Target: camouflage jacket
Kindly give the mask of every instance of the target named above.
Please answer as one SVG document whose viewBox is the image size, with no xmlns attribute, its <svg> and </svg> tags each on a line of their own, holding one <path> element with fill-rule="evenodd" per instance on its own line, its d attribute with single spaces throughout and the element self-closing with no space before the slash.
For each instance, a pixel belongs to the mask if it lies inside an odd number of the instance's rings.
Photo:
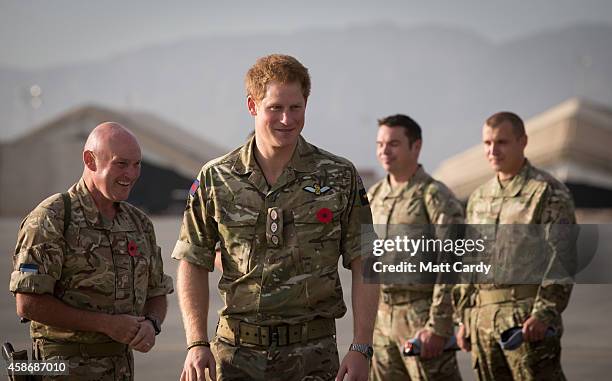
<svg viewBox="0 0 612 381">
<path fill-rule="evenodd" d="M 369 190 L 368 194 L 371 204 L 373 219 L 377 231 L 384 228 L 381 238 L 388 238 L 390 225 L 411 225 L 410 230 L 419 230 L 415 233 L 417 238 L 424 234 L 431 239 L 433 234 L 442 239 L 446 238 L 441 230 L 429 229 L 429 225 L 458 224 L 464 224 L 464 214 L 462 205 L 445 185 L 429 176 L 420 165 L 416 172 L 406 185 L 396 189 L 391 188 L 388 177 L 378 182 Z M 413 284 L 409 285 L 385 284 L 381 286 L 381 292 L 398 292 L 423 291 L 432 293 L 432 300 L 429 319 L 426 326 L 435 333 L 442 336 L 451 336 L 453 331 L 452 324 L 452 312 L 451 293 L 452 285 L 438 284 Z"/>
<path fill-rule="evenodd" d="M 576 223 L 573 201 L 570 193 L 566 186 L 546 172 L 534 167 L 527 160 L 521 170 L 506 186 L 502 187 L 497 177 L 495 177 L 474 191 L 470 197 L 467 206 L 467 224 L 509 225 L 523 224 L 556 225 L 572 224 Z M 549 324 L 558 319 L 567 305 L 572 288 L 571 284 L 553 284 L 543 281 L 538 290 L 531 315 Z M 534 244 L 532 238 L 517 233 L 508 226 L 509 237 L 496 235 L 496 247 L 500 247 L 507 252 L 527 252 L 528 246 Z M 457 309 L 467 308 L 475 303 L 473 286 L 464 286 L 460 293 L 462 298 Z M 506 267 L 506 273 L 514 271 L 518 280 L 520 273 L 529 268 L 529 263 L 513 263 Z M 512 284 L 479 284 L 474 287 L 479 289 L 495 289 L 512 288 Z M 526 258 L 518 254 L 518 258 Z M 539 258 L 532 258 L 533 262 Z"/>
<path fill-rule="evenodd" d="M 149 218 L 140 210 L 125 202 L 119 203 L 119 210 L 110 225 L 103 220 L 82 178 L 78 183 L 70 188 L 71 209 L 70 224 L 64 233 L 64 203 L 60 194 L 53 195 L 39 204 L 22 222 L 13 259 L 14 266 L 10 282 L 10 292 L 23 293 L 51 294 L 69 306 L 90 311 L 112 314 L 124 314 L 141 315 L 146 299 L 173 292 L 172 279 L 164 274 L 160 249 L 157 245 L 153 226 Z M 52 327 L 36 322 L 31 322 L 31 338 L 44 338 L 56 341 L 91 343 L 110 342 L 111 338 L 101 333 L 76 331 Z"/>
<path fill-rule="evenodd" d="M 254 157 L 254 136 L 245 145 L 224 156 L 205 164 L 191 188 L 178 241 L 173 252 L 173 259 L 183 259 L 212 271 L 216 244 L 220 245 L 223 273 L 218 286 L 225 306 L 219 311 L 221 315 L 257 324 L 299 323 L 319 317 L 339 318 L 346 312 L 338 271 L 338 261 L 341 255 L 343 265 L 348 269 L 353 260 L 361 254 L 361 224 L 371 224 L 371 217 L 367 196 L 357 172 L 351 163 L 309 144 L 301 136 L 292 158 L 274 185 L 269 187 L 263 174 Z"/>
</svg>

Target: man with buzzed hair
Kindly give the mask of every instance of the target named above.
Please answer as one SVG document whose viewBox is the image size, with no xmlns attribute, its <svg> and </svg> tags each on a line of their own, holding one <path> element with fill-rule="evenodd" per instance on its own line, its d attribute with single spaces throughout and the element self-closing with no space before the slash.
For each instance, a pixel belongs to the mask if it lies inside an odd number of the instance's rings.
<svg viewBox="0 0 612 381">
<path fill-rule="evenodd" d="M 179 237 L 172 256 L 180 261 L 177 276 L 177 289 L 187 337 L 187 353 L 181 380 L 203 380 L 207 369 L 212 378 L 226 381 L 233 380 L 287 381 L 302 380 L 341 380 L 367 381 L 378 286 L 363 283 L 361 251 L 363 229 L 371 228 L 371 216 L 367 196 L 355 167 L 348 161 L 310 144 L 300 135 L 304 126 L 306 105 L 310 90 L 310 77 L 306 68 L 295 58 L 287 55 L 273 54 L 257 60 L 246 75 L 247 109 L 254 120 L 255 133 L 245 144 L 224 156 L 205 164 L 191 187 Z M 335 320 L 346 312 L 338 270 L 339 259 L 343 266 L 352 270 L 353 340 L 343 361 L 339 363 L 335 334 Z M 217 244 L 220 249 L 223 273 L 218 286 L 224 302 L 214 340 L 209 343 L 207 328 L 208 299 L 209 295 L 208 273 L 212 271 Z"/>
<path fill-rule="evenodd" d="M 461 380 L 454 352 L 442 352 L 446 343 L 454 333 L 453 328 L 451 294 L 452 286 L 445 284 L 382 284 L 374 335 L 374 354 L 371 370 L 371 380 L 378 381 L 423 380 Z M 463 207 L 446 186 L 428 175 L 418 161 L 422 145 L 421 127 L 408 115 L 398 114 L 379 119 L 376 145 L 377 157 L 387 176 L 375 184 L 369 192 L 374 223 L 382 239 L 391 239 L 398 234 L 408 234 L 412 237 L 424 237 L 444 240 L 450 238 L 446 224 L 463 224 Z M 404 344 L 415 336 L 421 341 L 421 356 L 403 357 Z"/>
<path fill-rule="evenodd" d="M 22 222 L 13 259 L 14 266 L 10 282 L 10 291 L 16 295 L 17 314 L 21 317 L 31 320 L 30 332 L 33 342 L 34 359 L 41 361 L 68 360 L 68 380 L 134 380 L 134 366 L 132 349 L 147 353 L 154 345 L 167 309 L 166 294 L 173 292 L 172 279 L 163 273 L 163 266 L 152 223 L 143 212 L 126 202 L 132 188 L 140 174 L 141 152 L 135 136 L 123 126 L 112 122 L 99 124 L 89 135 L 82 154 L 84 166 L 82 178 L 65 193 L 53 195 L 39 204 Z"/>
<path fill-rule="evenodd" d="M 467 203 L 466 222 L 484 229 L 489 224 L 496 229 L 494 247 L 486 256 L 504 259 L 503 279 L 509 279 L 508 283 L 495 282 L 487 284 L 459 285 L 457 289 L 459 297 L 457 314 L 462 322 L 456 338 L 462 350 L 471 350 L 475 372 L 478 380 L 565 380 L 560 361 L 560 338 L 563 329 L 561 315 L 568 303 L 572 288 L 571 279 L 568 275 L 550 277 L 549 271 L 557 265 L 549 261 L 546 251 L 551 251 L 554 261 L 563 260 L 563 249 L 569 238 L 569 225 L 575 223 L 574 207 L 571 195 L 566 186 L 546 172 L 532 166 L 525 156 L 524 151 L 528 141 L 523 122 L 519 116 L 510 112 L 498 112 L 487 119 L 482 130 L 482 140 L 485 155 L 496 175 L 472 193 Z M 500 334 L 514 328 L 520 328 L 523 343 L 514 350 L 501 348 Z M 546 233 L 542 239 L 530 229 L 521 229 L 516 225 L 540 225 Z M 531 280 L 523 281 L 526 272 L 538 275 Z M 543 260 L 545 270 L 540 274 L 536 269 Z M 516 263 L 511 258 L 520 258 L 520 263 Z"/>
</svg>

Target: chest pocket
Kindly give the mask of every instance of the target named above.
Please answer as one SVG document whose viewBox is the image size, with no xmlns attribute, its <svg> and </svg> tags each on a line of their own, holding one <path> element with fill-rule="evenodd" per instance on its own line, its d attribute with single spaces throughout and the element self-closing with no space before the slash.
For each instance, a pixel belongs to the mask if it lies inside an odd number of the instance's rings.
<svg viewBox="0 0 612 381">
<path fill-rule="evenodd" d="M 395 224 L 428 224 L 429 220 L 423 197 L 413 197 L 408 199 L 397 200 L 393 208 L 392 218 L 390 223 Z"/>
<path fill-rule="evenodd" d="M 317 196 L 306 202 L 292 209 L 293 217 L 300 255 L 300 259 L 305 273 L 328 266 L 334 267 L 334 272 L 339 258 L 343 213 L 346 209 L 347 197 L 341 193 L 333 193 L 333 194 Z"/>
<path fill-rule="evenodd" d="M 469 223 L 474 224 L 496 224 L 503 201 L 503 197 L 483 197 L 483 198 L 469 205 L 467 218 Z"/>
<path fill-rule="evenodd" d="M 103 231 L 90 228 L 86 226 L 73 226 L 67 230 L 65 237 L 68 248 L 65 253 L 60 286 L 60 293 L 62 300 L 72 306 L 81 307 L 82 303 L 94 299 L 97 308 L 106 311 L 112 311 L 112 301 L 115 290 L 115 276 L 113 256 L 108 235 Z"/>
<path fill-rule="evenodd" d="M 134 236 L 128 234 L 127 239 L 128 244 L 126 257 L 130 258 L 132 264 L 134 269 L 133 274 L 134 308 L 139 314 L 143 309 L 145 301 L 146 303 L 146 298 L 149 282 L 151 259 L 152 255 L 159 255 L 161 249 L 157 246 L 152 248 L 142 235 Z"/>
<path fill-rule="evenodd" d="M 521 192 L 521 194 L 515 197 L 505 198 L 502 210 L 500 216 L 500 223 L 525 224 L 536 223 L 540 223 L 539 215 L 541 211 L 539 208 L 544 188 L 540 189 L 537 189 L 530 192 Z"/>
<path fill-rule="evenodd" d="M 234 279 L 249 272 L 250 264 L 256 243 L 256 229 L 259 216 L 259 210 L 252 207 L 229 204 L 221 204 L 217 211 L 216 219 L 218 223 L 218 228 L 220 239 L 220 243 L 222 254 L 223 276 Z"/>
</svg>

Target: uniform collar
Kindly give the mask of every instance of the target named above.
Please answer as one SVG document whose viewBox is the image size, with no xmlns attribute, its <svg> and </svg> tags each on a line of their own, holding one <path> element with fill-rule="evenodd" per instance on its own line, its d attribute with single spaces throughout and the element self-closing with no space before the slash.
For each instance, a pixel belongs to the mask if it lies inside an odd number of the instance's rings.
<svg viewBox="0 0 612 381">
<path fill-rule="evenodd" d="M 287 168 L 301 172 L 312 172 L 316 170 L 313 159 L 313 157 L 316 152 L 316 148 L 305 141 L 301 134 L 298 138 L 297 146 L 288 164 Z M 248 174 L 256 170 L 260 170 L 255 159 L 254 153 L 255 147 L 255 135 L 253 135 L 240 149 L 237 157 L 232 167 L 233 171 L 239 174 L 244 175 Z"/>
<path fill-rule="evenodd" d="M 276 190 L 288 183 L 296 179 L 298 176 L 297 172 L 313 172 L 317 170 L 316 166 L 313 159 L 316 152 L 316 148 L 305 141 L 301 135 L 299 136 L 296 148 L 288 164 L 274 186 L 270 188 L 261 169 L 257 163 L 254 155 L 255 145 L 255 136 L 253 135 L 240 149 L 232 168 L 233 171 L 241 175 L 249 175 L 248 179 L 260 192 L 265 194 Z"/>
<path fill-rule="evenodd" d="M 412 189 L 414 185 L 420 183 L 427 178 L 427 175 L 423 168 L 421 164 L 419 164 L 415 172 L 407 182 L 402 186 L 394 189 L 391 187 L 389 175 L 387 175 L 383 184 L 382 193 L 383 196 L 389 198 L 394 198 L 402 196 L 403 193 L 408 191 Z"/>
<path fill-rule="evenodd" d="M 70 193 L 76 194 L 84 217 L 88 224 L 89 225 L 98 229 L 103 229 L 110 230 L 114 232 L 125 231 L 132 231 L 136 230 L 127 210 L 126 204 L 123 202 L 119 202 L 117 212 L 111 226 L 105 223 L 87 187 L 83 178 L 81 178 L 77 184 L 76 184 L 70 189 Z"/>
<path fill-rule="evenodd" d="M 516 197 L 520 193 L 526 182 L 532 167 L 528 160 L 526 158 L 523 166 L 517 175 L 515 175 L 507 185 L 503 189 L 497 176 L 495 176 L 493 184 L 494 191 L 496 194 L 500 194 L 505 197 Z"/>
</svg>

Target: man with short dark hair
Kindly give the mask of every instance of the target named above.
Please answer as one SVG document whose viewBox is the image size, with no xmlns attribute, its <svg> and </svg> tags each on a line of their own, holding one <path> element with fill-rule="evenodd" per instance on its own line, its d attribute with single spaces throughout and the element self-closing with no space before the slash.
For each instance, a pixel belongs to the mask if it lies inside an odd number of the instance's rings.
<svg viewBox="0 0 612 381">
<path fill-rule="evenodd" d="M 17 315 L 32 320 L 30 329 L 35 360 L 67 360 L 69 364 L 69 380 L 134 380 L 132 348 L 141 352 L 149 352 L 154 345 L 167 309 L 166 294 L 173 292 L 172 279 L 163 273 L 163 264 L 151 221 L 143 212 L 125 201 L 140 174 L 141 152 L 135 135 L 117 123 L 107 122 L 99 125 L 89 135 L 83 151 L 84 170 L 81 180 L 65 193 L 51 196 L 38 205 L 22 222 L 13 259 L 14 267 L 10 283 L 10 291 L 16 294 Z"/>
<path fill-rule="evenodd" d="M 371 379 L 383 381 L 392 380 L 461 380 L 454 352 L 443 352 L 444 345 L 453 334 L 452 308 L 450 291 L 453 286 L 442 284 L 383 284 L 381 288 L 381 294 L 374 336 L 374 357 L 372 362 Z M 384 239 L 393 234 L 406 233 L 407 228 L 411 236 L 443 239 L 447 238 L 440 226 L 463 223 L 463 208 L 447 187 L 429 176 L 418 162 L 422 145 L 421 128 L 413 119 L 405 115 L 399 114 L 380 119 L 377 137 L 377 158 L 387 173 L 386 177 L 374 185 L 369 192 L 374 223 L 377 228 L 384 229 Z M 414 337 L 418 337 L 422 343 L 420 356 L 403 357 L 404 344 Z"/>
<path fill-rule="evenodd" d="M 242 146 L 224 156 L 205 164 L 191 188 L 178 241 L 172 257 L 180 260 L 177 285 L 189 348 L 180 380 L 203 379 L 206 368 L 213 379 L 228 380 L 327 380 L 340 379 L 367 380 L 378 287 L 363 283 L 361 251 L 362 227 L 371 228 L 371 216 L 367 196 L 357 172 L 350 162 L 307 143 L 300 135 L 305 121 L 305 109 L 310 90 L 310 79 L 307 69 L 292 56 L 274 54 L 258 59 L 246 76 L 247 108 L 255 123 L 255 134 Z M 343 361 L 339 364 L 335 335 L 335 320 L 346 313 L 337 266 L 341 257 L 343 266 L 352 270 L 352 295 L 354 330 L 353 343 Z M 208 342 L 207 322 L 208 302 L 208 272 L 213 271 L 216 245 L 220 247 L 223 272 L 219 286 L 224 303 L 213 343 Z"/>
<path fill-rule="evenodd" d="M 575 222 L 574 207 L 571 195 L 566 186 L 546 172 L 532 166 L 525 156 L 524 151 L 528 141 L 523 122 L 519 116 L 510 112 L 498 112 L 487 119 L 482 130 L 482 138 L 485 155 L 495 173 L 495 177 L 475 190 L 469 198 L 466 212 L 467 223 L 479 226 L 493 225 L 496 229 L 494 250 L 486 255 L 492 257 L 498 253 L 508 263 L 503 270 L 504 277 L 514 284 L 491 283 L 457 287 L 462 297 L 458 304 L 458 315 L 463 320 L 457 335 L 458 345 L 465 350 L 471 350 L 478 380 L 565 380 L 560 361 L 560 338 L 562 331 L 561 313 L 567 306 L 572 287 L 571 279 L 557 278 L 548 278 L 544 272 L 534 281 L 520 282 L 525 273 L 535 272 L 539 261 L 547 255 L 540 250 L 532 250 L 533 246 L 543 242 L 550 246 L 554 260 L 559 260 L 557 251 L 561 246 L 556 243 L 554 232 Z M 521 326 L 523 343 L 515 350 L 503 349 L 499 342 L 502 332 Z M 542 242 L 528 229 L 521 230 L 518 225 L 541 225 L 549 235 Z M 509 258 L 525 258 L 519 263 L 512 263 Z M 566 234 L 561 234 L 563 240 L 570 240 Z M 547 336 L 547 331 L 555 333 Z"/>
</svg>

